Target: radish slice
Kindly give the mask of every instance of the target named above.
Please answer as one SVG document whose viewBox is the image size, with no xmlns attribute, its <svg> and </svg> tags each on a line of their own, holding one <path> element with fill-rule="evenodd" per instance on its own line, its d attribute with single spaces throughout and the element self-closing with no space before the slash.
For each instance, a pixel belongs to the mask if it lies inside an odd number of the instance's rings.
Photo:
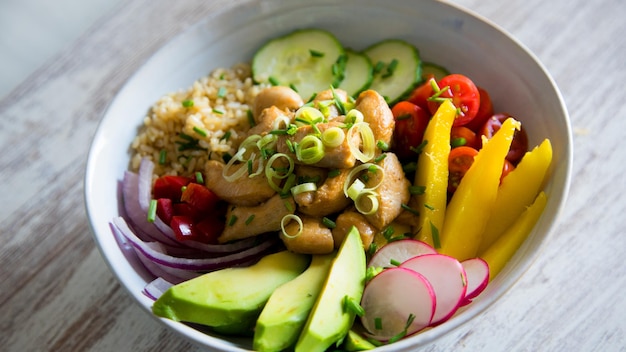
<svg viewBox="0 0 626 352">
<path fill-rule="evenodd" d="M 366 286 L 363 293 L 361 304 L 365 312 L 361 318 L 361 322 L 372 338 L 382 341 L 386 341 L 393 337 L 406 331 L 406 335 L 412 334 L 430 325 L 436 305 L 436 299 L 432 286 L 424 276 L 412 270 L 397 267 L 384 270 L 370 281 Z M 410 314 L 414 316 L 413 320 L 408 325 Z"/>
<path fill-rule="evenodd" d="M 437 305 L 431 325 L 436 325 L 443 322 L 452 316 L 464 301 L 467 287 L 467 281 L 464 268 L 458 260 L 450 256 L 439 254 L 427 254 L 412 258 L 402 263 L 400 267 L 413 270 L 423 275 L 431 284 L 435 293 Z"/>
<path fill-rule="evenodd" d="M 466 273 L 467 279 L 467 291 L 465 297 L 468 301 L 478 296 L 487 286 L 489 281 L 489 267 L 487 262 L 481 258 L 474 258 L 465 260 L 461 263 Z"/>
<path fill-rule="evenodd" d="M 402 240 L 394 241 L 385 245 L 373 255 L 367 267 L 387 267 L 396 266 L 390 263 L 392 260 L 401 263 L 416 256 L 426 254 L 436 254 L 437 252 L 433 247 L 426 243 L 418 240 L 406 239 Z"/>
</svg>

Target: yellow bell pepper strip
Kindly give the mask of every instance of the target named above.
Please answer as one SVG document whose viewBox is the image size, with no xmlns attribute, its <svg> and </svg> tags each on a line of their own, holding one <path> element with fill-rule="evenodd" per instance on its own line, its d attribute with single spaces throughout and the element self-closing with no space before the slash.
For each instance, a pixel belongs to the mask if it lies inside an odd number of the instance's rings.
<svg viewBox="0 0 626 352">
<path fill-rule="evenodd" d="M 508 228 L 533 201 L 538 193 L 541 189 L 546 178 L 552 158 L 552 147 L 549 140 L 545 139 L 541 144 L 530 151 L 526 153 L 516 168 L 512 171 L 503 179 L 498 191 L 493 210 L 485 228 L 479 249 L 479 253 L 484 251 Z"/>
<path fill-rule="evenodd" d="M 521 124 L 512 118 L 508 118 L 496 133 L 482 148 L 476 156 L 473 163 L 464 176 L 448 205 L 441 234 L 441 253 L 449 255 L 461 261 L 467 259 L 472 258 L 477 255 L 480 242 L 496 198 L 505 157 L 508 152 L 515 130 L 520 128 Z"/>
<path fill-rule="evenodd" d="M 426 143 L 418 159 L 414 185 L 423 191 L 412 196 L 409 206 L 419 213 L 419 220 L 413 231 L 415 238 L 423 241 L 436 248 L 440 247 L 438 230 L 443 226 L 447 200 L 448 172 L 448 158 L 450 151 L 450 131 L 456 115 L 456 107 L 447 99 L 438 109 L 428 124 L 423 137 Z"/>
<path fill-rule="evenodd" d="M 530 233 L 543 211 L 547 202 L 547 196 L 542 190 L 538 195 L 533 203 L 520 215 L 509 229 L 504 233 L 484 252 L 478 255 L 489 264 L 489 280 L 491 281 L 504 267 L 516 252 Z"/>
</svg>

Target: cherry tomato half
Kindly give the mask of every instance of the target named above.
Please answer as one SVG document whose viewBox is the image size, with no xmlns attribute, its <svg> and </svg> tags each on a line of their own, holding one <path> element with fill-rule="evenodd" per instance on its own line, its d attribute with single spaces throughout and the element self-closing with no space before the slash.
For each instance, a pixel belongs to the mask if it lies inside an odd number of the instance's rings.
<svg viewBox="0 0 626 352">
<path fill-rule="evenodd" d="M 516 166 L 528 150 L 528 136 L 522 125 L 521 130 L 516 130 L 508 153 L 506 159 Z M 501 128 L 502 124 L 511 115 L 502 113 L 492 115 L 486 122 L 479 133 L 489 139 Z"/>
<path fill-rule="evenodd" d="M 469 128 L 475 132 L 479 132 L 482 127 L 488 118 L 494 114 L 493 104 L 490 96 L 486 90 L 480 87 L 477 87 L 479 93 L 480 103 L 478 111 L 475 117 L 470 122 L 465 125 L 465 127 Z"/>
<path fill-rule="evenodd" d="M 478 153 L 476 149 L 466 146 L 462 146 L 451 149 L 448 160 L 449 175 L 448 184 L 448 193 L 454 193 L 458 187 L 463 177 L 472 164 L 473 164 L 474 158 Z"/>
<path fill-rule="evenodd" d="M 411 94 L 407 100 L 420 107 L 426 111 L 429 111 L 428 102 L 428 98 L 433 94 L 433 89 L 430 80 L 435 78 L 430 77 L 429 79 L 425 80 L 425 82 L 413 90 Z"/>
<path fill-rule="evenodd" d="M 429 120 L 429 116 L 427 112 L 419 106 L 408 101 L 401 101 L 393 106 L 392 111 L 395 121 L 395 128 L 393 136 L 392 149 L 401 160 L 409 159 L 416 156 L 412 148 L 418 147 L 422 143 L 424 132 Z"/>
<path fill-rule="evenodd" d="M 459 74 L 452 74 L 442 78 L 438 83 L 439 88 L 444 92 L 439 93 L 439 98 L 451 98 L 454 105 L 458 108 L 458 113 L 452 126 L 461 126 L 470 122 L 476 115 L 479 109 L 480 103 L 480 97 L 479 92 L 475 84 L 466 76 Z M 441 103 L 435 100 L 431 97 L 428 102 L 428 106 L 431 114 L 435 113 Z M 447 86 L 449 88 L 444 90 Z"/>
<path fill-rule="evenodd" d="M 480 148 L 480 143 L 476 134 L 470 129 L 464 126 L 459 126 L 455 127 L 452 127 L 450 140 L 452 148 L 463 146 L 467 146 L 476 149 Z"/>
</svg>

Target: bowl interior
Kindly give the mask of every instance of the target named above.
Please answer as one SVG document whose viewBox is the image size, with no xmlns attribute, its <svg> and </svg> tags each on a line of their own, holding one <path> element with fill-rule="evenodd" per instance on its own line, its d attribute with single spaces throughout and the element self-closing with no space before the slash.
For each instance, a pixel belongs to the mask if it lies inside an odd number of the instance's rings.
<svg viewBox="0 0 626 352">
<path fill-rule="evenodd" d="M 359 51 L 382 39 L 399 38 L 417 45 L 423 60 L 435 62 L 454 72 L 466 74 L 489 91 L 497 111 L 505 111 L 520 119 L 528 132 L 530 145 L 535 146 L 545 138 L 551 138 L 554 153 L 551 178 L 545 189 L 549 198 L 546 210 L 528 239 L 505 269 L 476 301 L 443 325 L 379 350 L 402 350 L 430 342 L 478 314 L 510 288 L 529 266 L 552 229 L 565 200 L 570 180 L 572 154 L 571 134 L 567 112 L 558 89 L 538 60 L 514 39 L 488 21 L 452 5 L 434 1 L 403 0 L 384 2 L 373 0 L 321 0 L 292 1 L 270 0 L 245 2 L 218 12 L 179 35 L 155 53 L 128 81 L 109 106 L 95 135 L 88 159 L 85 182 L 85 201 L 95 240 L 105 260 L 120 282 L 148 313 L 153 302 L 140 292 L 151 277 L 132 256 L 126 257 L 111 234 L 108 222 L 118 214 L 118 183 L 129 163 L 129 146 L 149 107 L 164 94 L 189 87 L 194 81 L 218 67 L 229 67 L 238 62 L 250 61 L 254 52 L 264 41 L 299 28 L 323 28 L 331 31 L 346 46 Z M 158 319 L 197 344 L 220 350 L 249 349 L 250 340 L 214 337 L 181 324 Z"/>
</svg>

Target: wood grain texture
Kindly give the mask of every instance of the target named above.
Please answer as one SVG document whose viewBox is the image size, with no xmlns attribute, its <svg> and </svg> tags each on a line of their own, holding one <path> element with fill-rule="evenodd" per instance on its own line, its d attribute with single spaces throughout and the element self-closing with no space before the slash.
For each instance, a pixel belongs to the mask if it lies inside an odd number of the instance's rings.
<svg viewBox="0 0 626 352">
<path fill-rule="evenodd" d="M 42 67 L 0 103 L 0 239 L 0 351 L 196 351 L 194 346 L 164 328 L 135 305 L 111 274 L 93 243 L 83 204 L 83 175 L 89 143 L 110 100 L 139 66 L 170 38 L 225 4 L 217 1 L 195 0 L 174 3 L 162 0 L 135 0 L 125 2 L 111 14 L 102 18 L 73 45 Z M 425 346 L 422 351 L 626 351 L 626 297 L 622 292 L 626 284 L 626 203 L 625 196 L 626 150 L 620 145 L 625 135 L 626 83 L 626 6 L 623 1 L 460 0 L 452 2 L 470 9 L 507 30 L 538 56 L 560 87 L 569 110 L 574 132 L 574 173 L 569 198 L 558 227 L 533 266 L 505 296 L 478 317 L 432 345 Z"/>
</svg>

